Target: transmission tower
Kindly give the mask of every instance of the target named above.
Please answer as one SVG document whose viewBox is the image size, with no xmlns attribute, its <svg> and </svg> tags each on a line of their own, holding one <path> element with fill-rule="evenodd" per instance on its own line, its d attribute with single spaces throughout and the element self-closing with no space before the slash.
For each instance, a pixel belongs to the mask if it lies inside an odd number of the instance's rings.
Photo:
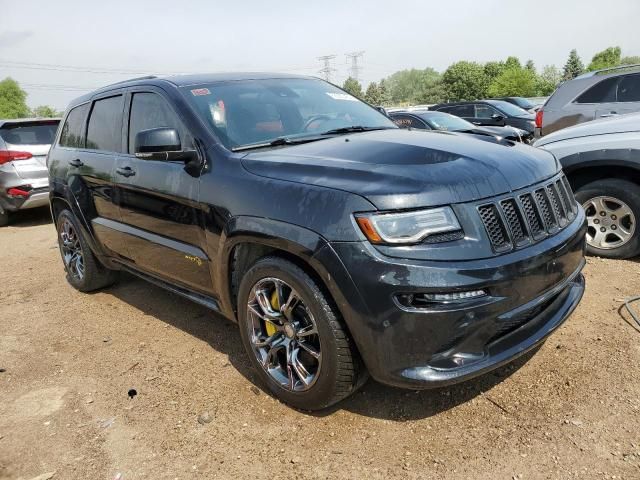
<svg viewBox="0 0 640 480">
<path fill-rule="evenodd" d="M 358 62 L 364 55 L 365 51 L 356 51 L 354 52 L 346 53 L 345 55 L 347 63 L 351 61 L 350 73 L 350 77 L 351 77 L 358 81 L 360 80 L 360 73 L 362 69 Z"/>
<path fill-rule="evenodd" d="M 336 55 L 328 55 L 324 56 L 316 57 L 319 61 L 323 62 L 323 67 L 318 71 L 323 77 L 326 81 L 330 82 L 332 74 L 336 69 L 331 66 L 331 60 L 335 59 Z"/>
</svg>

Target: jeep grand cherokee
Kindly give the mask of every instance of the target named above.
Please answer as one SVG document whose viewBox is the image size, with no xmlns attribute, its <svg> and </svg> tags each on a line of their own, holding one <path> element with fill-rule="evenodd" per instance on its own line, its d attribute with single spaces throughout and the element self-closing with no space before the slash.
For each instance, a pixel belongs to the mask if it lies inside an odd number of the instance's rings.
<svg viewBox="0 0 640 480">
<path fill-rule="evenodd" d="M 444 132 L 427 133 L 399 129 L 377 110 L 324 81 L 299 76 L 260 74 L 222 74 L 162 78 L 148 77 L 108 86 L 72 102 L 48 158 L 52 210 L 68 282 L 83 293 L 114 283 L 118 269 L 127 271 L 219 312 L 239 324 L 241 340 L 262 382 L 280 399 L 300 409 L 322 409 L 350 395 L 369 375 L 382 383 L 415 389 L 446 385 L 487 372 L 536 347 L 570 315 L 583 293 L 585 219 L 555 158 L 550 153 L 511 142 L 499 145 Z"/>
</svg>

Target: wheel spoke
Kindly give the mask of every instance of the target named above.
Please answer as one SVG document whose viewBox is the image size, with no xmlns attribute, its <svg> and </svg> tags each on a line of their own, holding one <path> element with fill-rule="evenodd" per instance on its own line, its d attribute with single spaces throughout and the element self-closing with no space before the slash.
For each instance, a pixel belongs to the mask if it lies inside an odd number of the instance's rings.
<svg viewBox="0 0 640 480">
<path fill-rule="evenodd" d="M 277 332 L 263 340 L 258 340 L 256 336 L 254 343 L 255 346 L 260 348 L 265 347 L 272 346 L 276 340 L 277 340 L 283 335 L 279 332 Z"/>
<path fill-rule="evenodd" d="M 283 313 L 287 319 L 292 320 L 292 313 L 297 304 L 300 302 L 300 298 L 295 290 L 291 290 L 288 298 L 285 304 L 283 305 L 282 310 Z"/>
<path fill-rule="evenodd" d="M 298 342 L 298 345 L 302 348 L 313 357 L 316 359 L 320 359 L 320 352 L 314 347 L 308 343 L 304 342 Z"/>
<path fill-rule="evenodd" d="M 313 324 L 306 326 L 297 332 L 297 337 L 302 338 L 317 334 L 317 329 L 314 324 Z"/>
<path fill-rule="evenodd" d="M 309 373 L 304 365 L 300 361 L 298 357 L 299 349 L 293 349 L 291 352 L 291 358 L 290 362 L 291 368 L 298 378 L 307 386 L 309 385 L 312 380 L 313 376 Z"/>
</svg>

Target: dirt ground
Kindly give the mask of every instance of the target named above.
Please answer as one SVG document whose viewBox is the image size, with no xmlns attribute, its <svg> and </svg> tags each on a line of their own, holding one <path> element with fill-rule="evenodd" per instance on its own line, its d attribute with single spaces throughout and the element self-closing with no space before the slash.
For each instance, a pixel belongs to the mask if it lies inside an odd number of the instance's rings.
<svg viewBox="0 0 640 480">
<path fill-rule="evenodd" d="M 332 478 L 556 479 L 575 478 L 640 479 L 640 332 L 626 312 L 620 313 L 623 298 L 640 294 L 640 270 L 638 262 L 589 259 L 586 269 L 587 287 L 585 298 L 573 316 L 537 353 L 484 377 L 450 388 L 418 392 L 392 389 L 370 381 L 355 395 L 329 411 L 313 415 L 296 411 L 274 400 L 260 388 L 243 351 L 235 325 L 194 304 L 127 275 L 118 285 L 95 294 L 80 294 L 66 284 L 53 230 L 46 211 L 31 211 L 19 216 L 14 224 L 0 231 L 0 268 L 3 278 L 0 294 L 0 479 L 49 479 Z"/>
</svg>

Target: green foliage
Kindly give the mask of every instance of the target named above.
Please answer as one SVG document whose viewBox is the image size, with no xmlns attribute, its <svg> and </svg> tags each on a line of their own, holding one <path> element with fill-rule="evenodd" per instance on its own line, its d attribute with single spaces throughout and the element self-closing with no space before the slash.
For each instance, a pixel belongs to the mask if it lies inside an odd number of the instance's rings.
<svg viewBox="0 0 640 480">
<path fill-rule="evenodd" d="M 386 85 L 389 90 L 391 101 L 397 104 L 402 103 L 422 104 L 439 102 L 444 92 L 442 87 L 441 76 L 438 72 L 431 68 L 427 68 L 423 70 L 415 69 L 399 71 L 388 77 Z"/>
<path fill-rule="evenodd" d="M 46 118 L 58 117 L 62 116 L 62 112 L 55 110 L 55 108 L 47 105 L 42 105 L 35 108 L 31 111 L 31 116 L 35 117 Z"/>
<path fill-rule="evenodd" d="M 528 60 L 525 66 L 526 69 L 534 73 L 535 75 L 536 70 L 534 62 L 532 60 Z"/>
<path fill-rule="evenodd" d="M 593 71 L 611 67 L 615 67 L 621 63 L 621 48 L 616 46 L 617 47 L 610 47 L 600 52 L 596 53 L 593 57 L 591 62 L 586 69 L 589 71 Z"/>
<path fill-rule="evenodd" d="M 378 85 L 378 89 L 380 101 L 380 105 L 387 106 L 392 105 L 391 94 L 387 85 L 388 82 L 385 79 L 381 79 Z"/>
<path fill-rule="evenodd" d="M 499 61 L 490 61 L 485 64 L 483 69 L 489 83 L 493 82 L 506 68 L 505 62 Z"/>
<path fill-rule="evenodd" d="M 584 72 L 584 66 L 580 58 L 577 53 L 576 49 L 572 49 L 570 53 L 567 61 L 565 64 L 563 71 L 563 80 L 570 80 L 576 77 Z"/>
<path fill-rule="evenodd" d="M 514 66 L 504 70 L 502 74 L 497 77 L 490 85 L 487 92 L 490 97 L 515 96 L 529 97 L 536 95 L 536 78 L 534 72 L 526 68 Z"/>
<path fill-rule="evenodd" d="M 626 57 L 622 57 L 620 61 L 620 65 L 640 64 L 640 56 L 624 56 Z"/>
<path fill-rule="evenodd" d="M 520 68 L 522 67 L 520 61 L 517 57 L 513 56 L 509 56 L 506 60 L 505 63 L 505 67 L 508 68 Z"/>
<path fill-rule="evenodd" d="M 539 96 L 547 96 L 552 94 L 562 80 L 562 74 L 555 65 L 546 65 L 541 74 L 537 76 L 536 95 Z"/>
<path fill-rule="evenodd" d="M 363 93 L 361 84 L 355 79 L 349 76 L 345 81 L 342 87 L 343 89 L 352 95 L 359 98 L 363 98 Z"/>
<path fill-rule="evenodd" d="M 18 83 L 9 77 L 0 82 L 0 118 L 9 119 L 25 117 L 28 117 L 30 113 L 29 109 L 26 103 L 26 98 L 27 94 L 20 88 Z"/>
<path fill-rule="evenodd" d="M 475 62 L 461 61 L 450 65 L 443 75 L 442 79 L 447 97 L 451 100 L 473 100 L 486 97 L 488 85 L 488 79 L 484 71 L 484 66 Z"/>
<path fill-rule="evenodd" d="M 367 88 L 365 93 L 364 100 L 370 104 L 376 106 L 381 105 L 381 101 L 379 88 L 375 82 L 371 82 Z"/>
</svg>

